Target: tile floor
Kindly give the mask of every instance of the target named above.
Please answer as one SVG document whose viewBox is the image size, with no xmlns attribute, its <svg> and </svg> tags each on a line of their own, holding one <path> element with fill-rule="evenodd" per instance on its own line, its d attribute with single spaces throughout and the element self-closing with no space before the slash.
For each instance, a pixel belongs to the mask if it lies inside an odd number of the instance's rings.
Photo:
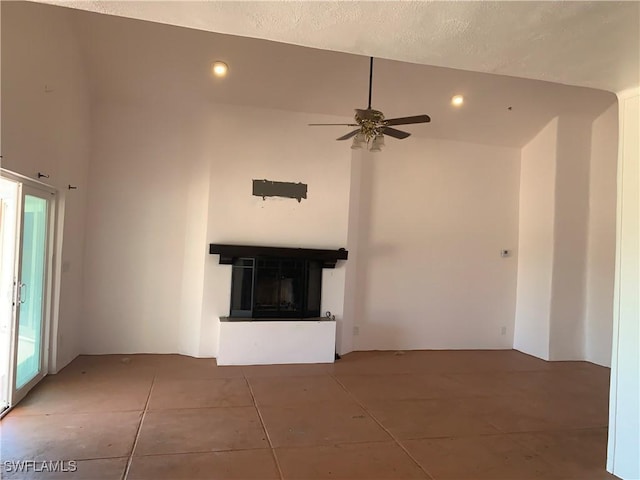
<svg viewBox="0 0 640 480">
<path fill-rule="evenodd" d="M 170 355 L 80 356 L 59 374 L 49 376 L 0 422 L 0 453 L 3 460 L 77 460 L 76 473 L 9 473 L 3 463 L 2 479 L 125 479 L 129 480 L 232 479 L 582 479 L 616 478 L 605 472 L 609 370 L 584 362 L 549 363 L 514 351 L 414 351 L 410 352 L 355 352 L 330 365 L 305 365 L 217 367 L 214 360 Z"/>
</svg>

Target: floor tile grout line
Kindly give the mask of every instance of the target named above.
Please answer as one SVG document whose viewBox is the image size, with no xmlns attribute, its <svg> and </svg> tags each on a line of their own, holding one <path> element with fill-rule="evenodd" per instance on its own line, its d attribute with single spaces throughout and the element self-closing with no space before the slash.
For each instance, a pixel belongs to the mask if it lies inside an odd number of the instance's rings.
<svg viewBox="0 0 640 480">
<path fill-rule="evenodd" d="M 261 447 L 239 448 L 209 449 L 200 450 L 196 449 L 188 451 L 174 452 L 145 453 L 137 456 L 137 458 L 150 457 L 181 456 L 194 454 L 196 455 L 209 454 L 222 454 L 236 452 L 257 452 L 270 449 L 269 447 L 259 448 Z M 117 458 L 123 458 L 121 457 L 114 457 Z"/>
<path fill-rule="evenodd" d="M 287 450 L 295 450 L 314 449 L 319 448 L 340 446 L 355 445 L 385 444 L 387 444 L 391 441 L 389 439 L 377 440 L 364 439 L 364 440 L 349 441 L 347 440 L 339 440 L 327 443 L 312 443 L 308 444 L 296 445 L 286 444 L 279 447 L 280 449 Z"/>
<path fill-rule="evenodd" d="M 39 417 L 43 416 L 50 417 L 62 416 L 67 415 L 67 416 L 86 415 L 94 415 L 108 413 L 122 413 L 139 412 L 143 410 L 132 407 L 131 409 L 124 409 L 120 410 L 106 409 L 87 411 L 52 412 L 32 413 L 18 413 L 12 416 L 12 418 L 24 418 Z"/>
<path fill-rule="evenodd" d="M 252 402 L 251 404 L 245 404 L 223 405 L 217 405 L 195 406 L 176 407 L 168 408 L 154 408 L 153 410 L 149 410 L 149 412 L 161 412 L 179 410 L 203 410 L 216 409 L 239 408 L 246 408 L 254 406 Z"/>
<path fill-rule="evenodd" d="M 489 422 L 488 423 L 498 431 L 485 433 L 470 433 L 432 436 L 413 436 L 400 439 L 409 441 L 414 440 L 438 440 L 454 438 L 471 438 L 486 437 L 509 436 L 526 435 L 549 434 L 567 434 L 584 431 L 592 431 L 605 429 L 607 427 L 576 427 L 564 429 L 531 430 L 523 431 L 507 431 L 501 430 Z M 368 410 L 367 412 L 371 414 Z"/>
<path fill-rule="evenodd" d="M 139 440 L 143 423 L 147 413 L 149 404 L 155 381 L 156 376 L 154 375 L 144 407 L 140 421 L 134 439 L 134 441 L 132 445 L 131 452 L 129 456 L 123 473 L 122 480 L 127 480 L 133 459 L 136 447 Z"/>
<path fill-rule="evenodd" d="M 353 400 L 373 419 L 375 423 L 379 425 L 393 440 L 405 453 L 411 460 L 420 470 L 424 472 L 429 479 L 433 480 L 435 477 L 428 472 L 414 457 L 407 449 L 399 440 L 396 436 L 391 433 L 375 416 L 375 415 L 366 408 L 364 404 L 357 399 L 338 379 L 333 376 L 334 379 Z"/>
<path fill-rule="evenodd" d="M 265 423 L 261 412 L 257 404 L 253 390 L 250 384 L 249 380 L 246 376 L 244 377 L 248 388 L 253 401 L 253 403 L 259 418 L 270 448 L 271 453 L 275 463 L 280 479 L 280 480 L 284 480 L 284 476 L 274 448 L 273 443 L 271 439 Z"/>
</svg>

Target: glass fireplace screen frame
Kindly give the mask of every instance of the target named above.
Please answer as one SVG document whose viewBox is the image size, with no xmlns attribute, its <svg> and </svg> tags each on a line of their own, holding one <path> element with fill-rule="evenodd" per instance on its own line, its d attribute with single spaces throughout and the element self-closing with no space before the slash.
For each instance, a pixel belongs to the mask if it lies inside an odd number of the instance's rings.
<svg viewBox="0 0 640 480">
<path fill-rule="evenodd" d="M 232 271 L 230 317 L 261 319 L 288 318 L 292 319 L 315 318 L 320 317 L 323 261 L 319 260 L 279 257 L 241 257 L 233 260 Z"/>
</svg>

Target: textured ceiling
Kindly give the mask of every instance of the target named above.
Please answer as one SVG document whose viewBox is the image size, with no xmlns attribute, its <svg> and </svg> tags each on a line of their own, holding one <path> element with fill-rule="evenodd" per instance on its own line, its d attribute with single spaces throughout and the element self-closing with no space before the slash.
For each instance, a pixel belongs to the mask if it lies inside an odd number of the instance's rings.
<svg viewBox="0 0 640 480">
<path fill-rule="evenodd" d="M 3 47 L 29 42 L 20 29 L 11 26 L 25 24 L 30 18 L 55 12 L 67 16 L 82 51 L 94 101 L 132 105 L 167 104 L 174 109 L 214 109 L 220 103 L 309 113 L 309 121 L 323 122 L 323 114 L 337 116 L 349 121 L 354 109 L 367 106 L 368 58 L 364 56 L 180 27 L 29 2 L 2 2 Z M 372 106 L 383 111 L 388 118 L 427 113 L 433 118 L 431 124 L 411 125 L 402 128 L 415 135 L 518 148 L 527 143 L 545 124 L 558 115 L 579 115 L 593 118 L 616 101 L 615 94 L 597 89 L 564 85 L 557 83 L 377 58 L 375 62 Z M 223 79 L 214 78 L 209 71 L 214 60 L 225 60 L 230 66 L 229 75 Z M 323 127 L 328 139 L 334 139 L 349 131 L 344 127 Z M 454 108 L 449 101 L 456 94 L 463 94 L 466 102 L 462 108 Z M 55 78 L 48 78 L 46 83 L 55 89 Z"/>
<path fill-rule="evenodd" d="M 74 25 L 84 56 L 94 100 L 130 104 L 170 104 L 172 108 L 213 108 L 219 103 L 311 113 L 310 121 L 323 114 L 339 116 L 349 121 L 355 107 L 366 108 L 369 62 L 367 57 L 250 38 L 215 33 L 32 3 L 3 3 L 3 22 L 11 23 L 11 15 L 24 15 L 23 22 L 47 9 L 55 9 L 66 13 Z M 433 118 L 428 125 L 409 125 L 405 129 L 415 135 L 521 148 L 554 116 L 566 114 L 584 115 L 593 118 L 616 101 L 614 94 L 600 90 L 520 78 L 423 65 L 377 58 L 375 62 L 372 106 L 383 111 L 388 118 L 426 113 Z M 223 79 L 214 78 L 209 71 L 213 60 L 225 60 L 230 66 L 229 75 Z M 327 139 L 333 139 L 349 131 L 344 127 L 316 127 L 325 129 Z M 450 100 L 455 93 L 465 95 L 465 105 L 461 108 L 452 107 Z M 21 42 L 18 29 L 12 42 Z"/>
<path fill-rule="evenodd" d="M 453 1 L 316 2 L 312 1 L 211 1 L 207 2 L 173 1 L 83 1 L 45 0 L 50 3 L 98 12 L 217 32 L 414 63 L 543 80 L 570 85 L 583 86 L 615 92 L 640 85 L 640 2 L 552 1 L 533 2 Z"/>
</svg>

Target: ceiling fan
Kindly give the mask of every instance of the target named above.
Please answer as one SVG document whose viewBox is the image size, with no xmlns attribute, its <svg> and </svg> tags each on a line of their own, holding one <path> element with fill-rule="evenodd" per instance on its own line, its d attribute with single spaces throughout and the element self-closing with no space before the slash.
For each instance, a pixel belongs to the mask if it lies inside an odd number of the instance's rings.
<svg viewBox="0 0 640 480">
<path fill-rule="evenodd" d="M 385 119 L 384 114 L 377 110 L 371 108 L 373 69 L 373 64 L 374 58 L 370 57 L 370 63 L 369 88 L 368 105 L 367 109 L 355 109 L 355 119 L 356 123 L 342 124 L 309 124 L 309 126 L 349 126 L 360 127 L 336 139 L 340 141 L 352 138 L 354 139 L 351 148 L 356 149 L 362 148 L 365 143 L 367 144 L 371 143 L 369 151 L 381 151 L 381 147 L 384 146 L 384 134 L 399 139 L 404 139 L 410 136 L 410 133 L 395 129 L 390 126 L 404 125 L 430 122 L 430 118 L 427 114 L 413 116 L 389 119 Z"/>
</svg>

